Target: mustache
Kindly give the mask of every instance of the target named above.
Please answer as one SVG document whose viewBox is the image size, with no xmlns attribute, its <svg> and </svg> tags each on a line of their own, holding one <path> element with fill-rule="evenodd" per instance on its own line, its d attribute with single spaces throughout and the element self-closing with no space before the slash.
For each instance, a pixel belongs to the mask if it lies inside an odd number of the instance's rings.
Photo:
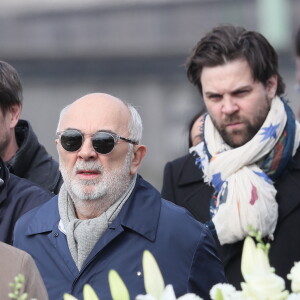
<svg viewBox="0 0 300 300">
<path fill-rule="evenodd" d="M 104 169 L 104 167 L 98 162 L 91 162 L 93 161 L 87 162 L 81 161 L 77 161 L 77 162 L 74 167 L 74 172 L 77 173 L 77 171 L 81 170 L 85 171 L 90 170 L 98 171 L 99 173 L 103 173 Z"/>
<path fill-rule="evenodd" d="M 236 115 L 232 115 L 230 116 L 226 116 L 226 117 L 223 121 L 224 124 L 237 123 L 243 122 L 246 121 L 242 118 Z"/>
</svg>

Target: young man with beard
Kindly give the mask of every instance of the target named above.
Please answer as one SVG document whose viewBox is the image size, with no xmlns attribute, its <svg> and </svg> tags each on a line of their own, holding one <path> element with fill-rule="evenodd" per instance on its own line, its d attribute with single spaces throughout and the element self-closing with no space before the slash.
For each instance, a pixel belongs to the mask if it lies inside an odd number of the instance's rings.
<svg viewBox="0 0 300 300">
<path fill-rule="evenodd" d="M 194 194 L 198 196 L 198 201 L 181 203 L 183 206 L 187 207 L 198 220 L 205 223 L 214 234 L 219 246 L 219 254 L 224 264 L 225 272 L 229 282 L 240 288 L 240 283 L 243 279 L 240 271 L 243 240 L 249 234 L 249 224 L 260 231 L 265 239 L 271 243 L 270 264 L 275 267 L 276 273 L 285 279 L 295 261 L 300 261 L 300 237 L 298 230 L 300 223 L 300 201 L 299 192 L 300 175 L 299 124 L 295 120 L 293 112 L 282 95 L 285 87 L 281 77 L 278 72 L 278 59 L 275 50 L 260 33 L 233 26 L 221 26 L 213 29 L 198 42 L 187 62 L 187 72 L 189 80 L 198 87 L 208 112 L 204 121 L 202 142 L 192 149 L 194 156 L 194 162 L 198 167 L 191 176 L 198 177 Z"/>
<path fill-rule="evenodd" d="M 198 294 L 205 299 L 209 299 L 209 289 L 216 283 L 225 281 L 222 263 L 216 256 L 213 238 L 207 228 L 192 218 L 186 210 L 161 199 L 159 192 L 136 173 L 146 152 L 146 147 L 140 144 L 142 133 L 142 123 L 138 112 L 130 105 L 107 94 L 96 93 L 84 96 L 65 108 L 61 113 L 57 131 L 58 137 L 56 141 L 58 150 L 60 167 L 64 182 L 58 195 L 44 205 L 28 213 L 17 223 L 15 233 L 15 245 L 31 254 L 34 258 L 43 278 L 51 300 L 61 299 L 66 291 L 79 299 L 83 298 L 82 292 L 84 284 L 88 283 L 94 288 L 100 299 L 111 299 L 108 281 L 108 272 L 112 269 L 116 270 L 124 281 L 133 300 L 136 295 L 145 293 L 142 272 L 142 256 L 145 249 L 149 250 L 157 260 L 166 283 L 173 284 L 177 296 L 190 292 Z"/>
</svg>

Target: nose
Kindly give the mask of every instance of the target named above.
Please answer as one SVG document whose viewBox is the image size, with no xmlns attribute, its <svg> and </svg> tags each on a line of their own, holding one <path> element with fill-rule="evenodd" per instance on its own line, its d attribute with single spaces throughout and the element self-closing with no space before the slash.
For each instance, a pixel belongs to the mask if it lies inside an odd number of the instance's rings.
<svg viewBox="0 0 300 300">
<path fill-rule="evenodd" d="M 238 109 L 238 106 L 236 102 L 232 97 L 228 96 L 229 97 L 224 97 L 223 101 L 222 102 L 222 113 L 229 115 L 231 115 L 235 113 Z"/>
<path fill-rule="evenodd" d="M 92 142 L 91 138 L 85 137 L 85 140 L 84 138 L 83 143 L 79 151 L 78 152 L 78 157 L 84 160 L 89 161 L 87 160 L 92 160 L 96 159 L 98 154 L 97 153 L 94 148 L 92 144 Z"/>
</svg>

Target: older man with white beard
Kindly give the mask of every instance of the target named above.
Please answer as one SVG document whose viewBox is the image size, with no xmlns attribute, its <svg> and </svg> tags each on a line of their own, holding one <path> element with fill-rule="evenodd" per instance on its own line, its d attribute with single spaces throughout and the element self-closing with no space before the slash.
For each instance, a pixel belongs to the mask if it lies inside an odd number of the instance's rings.
<svg viewBox="0 0 300 300">
<path fill-rule="evenodd" d="M 34 258 L 43 278 L 51 300 L 60 300 L 66 291 L 79 299 L 83 298 L 82 292 L 84 284 L 88 283 L 94 288 L 100 299 L 111 299 L 108 281 L 108 273 L 112 268 L 119 273 L 127 286 L 132 300 L 136 295 L 145 293 L 142 272 L 142 254 L 145 249 L 149 250 L 157 260 L 166 283 L 172 283 L 177 297 L 191 291 L 209 300 L 209 290 L 214 284 L 225 281 L 222 264 L 216 255 L 214 241 L 208 229 L 191 217 L 187 211 L 161 199 L 159 192 L 142 178 L 137 171 L 146 152 L 146 147 L 140 144 L 142 133 L 142 124 L 139 114 L 133 106 L 107 94 L 96 93 L 84 96 L 62 110 L 57 131 L 57 146 L 59 157 L 60 168 L 64 181 L 59 194 L 46 204 L 25 215 L 16 225 L 14 245 L 30 253 Z"/>
</svg>

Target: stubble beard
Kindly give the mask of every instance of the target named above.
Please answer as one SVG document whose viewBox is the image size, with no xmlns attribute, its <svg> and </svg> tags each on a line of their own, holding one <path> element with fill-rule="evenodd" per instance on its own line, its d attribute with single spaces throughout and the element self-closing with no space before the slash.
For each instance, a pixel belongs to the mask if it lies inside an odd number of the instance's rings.
<svg viewBox="0 0 300 300">
<path fill-rule="evenodd" d="M 236 115 L 227 116 L 225 120 L 224 119 L 221 125 L 220 125 L 211 117 L 213 123 L 216 128 L 226 144 L 233 148 L 239 147 L 245 144 L 251 140 L 255 136 L 262 126 L 267 116 L 271 105 L 266 98 L 266 105 L 261 107 L 260 108 L 256 116 L 253 120 L 253 124 L 252 125 L 248 119 L 242 118 Z M 227 131 L 226 124 L 235 122 L 242 122 L 245 126 L 245 128 L 241 130 L 234 130 L 230 132 Z"/>
</svg>

